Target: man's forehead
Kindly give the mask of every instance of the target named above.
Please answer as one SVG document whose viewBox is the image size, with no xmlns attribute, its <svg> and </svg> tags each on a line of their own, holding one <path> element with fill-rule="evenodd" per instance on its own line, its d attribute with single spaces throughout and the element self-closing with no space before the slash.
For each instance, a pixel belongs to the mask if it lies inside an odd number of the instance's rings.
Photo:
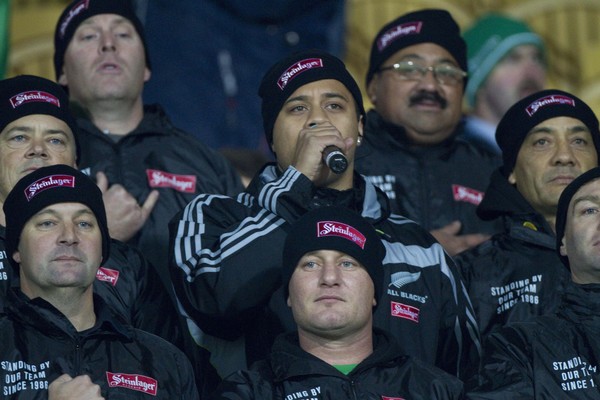
<svg viewBox="0 0 600 400">
<path fill-rule="evenodd" d="M 55 203 L 47 206 L 37 212 L 34 216 L 44 214 L 56 214 L 65 213 L 88 214 L 86 213 L 93 214 L 92 210 L 86 205 L 82 203 L 72 202 L 65 202 L 61 203 Z"/>
<path fill-rule="evenodd" d="M 54 116 L 46 114 L 31 114 L 19 118 L 9 123 L 2 132 L 15 126 L 25 126 L 36 125 L 40 123 L 46 125 L 46 128 L 56 130 L 62 130 L 68 133 L 73 134 L 72 130 L 66 122 Z"/>
<path fill-rule="evenodd" d="M 133 28 L 133 23 L 128 19 L 118 14 L 98 14 L 90 17 L 81 22 L 77 29 L 88 26 L 91 26 L 103 23 L 108 23 L 112 25 L 116 25 L 127 24 L 131 25 Z"/>
<path fill-rule="evenodd" d="M 345 97 L 352 95 L 343 83 L 335 79 L 321 79 L 323 80 L 314 81 L 307 83 L 297 88 L 290 96 L 286 102 L 296 97 L 317 94 L 322 97 L 324 96 L 341 95 Z"/>
<path fill-rule="evenodd" d="M 35 132 L 38 125 L 42 124 L 42 134 L 63 134 L 68 140 L 67 145 L 70 146 L 70 141 L 75 148 L 75 139 L 74 134 L 68 124 L 56 117 L 44 114 L 33 114 L 31 115 L 25 116 L 9 123 L 0 132 L 0 137 L 7 135 L 11 132 L 26 132 L 31 133 Z"/>
<path fill-rule="evenodd" d="M 528 133 L 528 134 L 537 132 L 545 128 L 554 128 L 565 127 L 568 129 L 578 129 L 583 128 L 589 131 L 585 123 L 578 119 L 568 116 L 557 116 L 552 118 L 547 119 L 541 122 L 532 128 Z"/>
<path fill-rule="evenodd" d="M 312 256 L 316 257 L 320 257 L 328 255 L 339 257 L 353 257 L 346 253 L 339 250 L 333 249 L 319 249 L 317 250 L 313 250 L 308 252 L 303 255 L 303 257 L 310 257 Z"/>
<path fill-rule="evenodd" d="M 570 204 L 571 207 L 575 206 L 577 203 L 585 200 L 596 201 L 600 201 L 600 178 L 596 178 L 588 182 L 578 189 L 576 193 L 574 194 Z"/>
<path fill-rule="evenodd" d="M 397 51 L 389 57 L 387 61 L 395 62 L 404 59 L 411 58 L 422 59 L 423 61 L 435 63 L 444 62 L 450 62 L 458 65 L 458 63 L 449 51 L 436 43 L 428 42 L 408 46 Z"/>
</svg>

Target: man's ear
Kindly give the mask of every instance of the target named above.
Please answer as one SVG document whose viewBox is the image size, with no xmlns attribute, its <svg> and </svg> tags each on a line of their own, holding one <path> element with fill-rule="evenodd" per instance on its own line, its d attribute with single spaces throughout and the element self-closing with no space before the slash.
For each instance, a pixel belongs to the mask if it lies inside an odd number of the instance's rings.
<svg viewBox="0 0 600 400">
<path fill-rule="evenodd" d="M 378 78 L 378 74 L 375 74 L 370 81 L 366 91 L 369 99 L 371 103 L 375 106 L 377 101 L 376 94 L 376 87 Z"/>
<path fill-rule="evenodd" d="M 563 238 L 561 240 L 561 245 L 559 249 L 561 256 L 567 257 L 568 256 L 567 251 L 567 246 L 565 242 L 564 235 Z"/>
<path fill-rule="evenodd" d="M 144 82 L 148 82 L 150 80 L 151 76 L 151 72 L 149 68 L 147 66 L 144 71 Z"/>
<path fill-rule="evenodd" d="M 20 253 L 19 251 L 15 251 L 12 257 L 15 262 L 19 264 L 21 263 Z"/>
<path fill-rule="evenodd" d="M 68 86 L 68 81 L 66 75 L 63 70 L 63 72 L 60 75 L 57 82 L 59 84 L 62 86 Z"/>
<path fill-rule="evenodd" d="M 510 184 L 515 185 L 517 181 L 516 180 L 514 172 L 515 171 L 511 172 L 508 178 L 508 180 Z"/>
</svg>

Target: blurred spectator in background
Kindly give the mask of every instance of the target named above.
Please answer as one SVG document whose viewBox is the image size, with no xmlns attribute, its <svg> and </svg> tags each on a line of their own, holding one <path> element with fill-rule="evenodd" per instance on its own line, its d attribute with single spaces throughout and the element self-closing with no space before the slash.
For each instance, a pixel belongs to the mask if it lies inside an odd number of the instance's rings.
<svg viewBox="0 0 600 400">
<path fill-rule="evenodd" d="M 343 52 L 344 28 L 344 0 L 308 0 L 300 3 L 290 0 L 269 1 L 265 0 L 201 0 L 137 0 L 139 14 L 144 20 L 148 46 L 153 58 L 153 80 L 146 85 L 144 96 L 146 102 L 161 102 L 178 126 L 198 137 L 206 144 L 217 149 L 225 147 L 259 149 L 268 157 L 272 156 L 264 139 L 259 100 L 256 95 L 262 75 L 272 62 L 298 50 L 318 48 L 338 56 Z"/>
<path fill-rule="evenodd" d="M 543 89 L 546 81 L 546 65 L 544 44 L 541 37 L 530 29 L 525 23 L 499 14 L 487 14 L 474 22 L 472 26 L 464 32 L 464 36 L 467 46 L 469 77 L 465 93 L 466 99 L 471 112 L 465 119 L 464 138 L 499 155 L 500 151 L 495 139 L 496 126 L 506 111 L 515 103 L 528 95 Z"/>
</svg>

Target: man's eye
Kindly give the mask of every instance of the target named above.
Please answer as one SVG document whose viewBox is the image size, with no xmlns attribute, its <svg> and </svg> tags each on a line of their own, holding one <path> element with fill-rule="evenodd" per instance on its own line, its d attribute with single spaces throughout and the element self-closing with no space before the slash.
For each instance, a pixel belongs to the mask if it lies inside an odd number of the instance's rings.
<svg viewBox="0 0 600 400">
<path fill-rule="evenodd" d="M 97 36 L 97 34 L 93 33 L 89 33 L 87 34 L 83 34 L 80 36 L 80 40 L 85 41 L 90 41 L 96 38 Z"/>
<path fill-rule="evenodd" d="M 317 263 L 313 261 L 308 261 L 304 263 L 304 268 L 309 269 L 313 269 L 317 267 Z"/>
<path fill-rule="evenodd" d="M 18 135 L 11 137 L 10 140 L 16 142 L 22 142 L 26 140 L 25 136 L 21 135 Z"/>
<path fill-rule="evenodd" d="M 415 65 L 404 65 L 397 69 L 399 73 L 408 77 L 419 77 L 423 74 L 421 74 L 422 67 Z"/>
<path fill-rule="evenodd" d="M 342 260 L 340 263 L 341 267 L 348 269 L 354 268 L 358 266 L 358 263 L 354 260 Z"/>
<path fill-rule="evenodd" d="M 306 110 L 306 107 L 302 105 L 298 105 L 293 107 L 289 110 L 292 112 L 300 112 Z"/>
</svg>

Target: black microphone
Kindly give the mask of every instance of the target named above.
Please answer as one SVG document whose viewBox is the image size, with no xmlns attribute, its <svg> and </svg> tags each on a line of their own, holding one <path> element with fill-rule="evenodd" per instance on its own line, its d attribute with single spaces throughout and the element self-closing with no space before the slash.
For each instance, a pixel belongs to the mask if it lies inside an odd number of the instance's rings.
<svg viewBox="0 0 600 400">
<path fill-rule="evenodd" d="M 347 159 L 343 152 L 336 146 L 332 145 L 328 145 L 322 152 L 322 157 L 323 161 L 332 172 L 336 174 L 341 174 L 347 169 L 348 163 Z"/>
<path fill-rule="evenodd" d="M 333 145 L 329 145 L 323 150 L 322 155 L 322 159 L 324 163 L 330 170 L 336 174 L 340 174 L 344 172 L 347 168 L 348 164 L 346 157 L 339 147 Z M 308 125 L 310 129 L 316 128 L 319 125 L 315 122 L 312 122 Z"/>
</svg>

